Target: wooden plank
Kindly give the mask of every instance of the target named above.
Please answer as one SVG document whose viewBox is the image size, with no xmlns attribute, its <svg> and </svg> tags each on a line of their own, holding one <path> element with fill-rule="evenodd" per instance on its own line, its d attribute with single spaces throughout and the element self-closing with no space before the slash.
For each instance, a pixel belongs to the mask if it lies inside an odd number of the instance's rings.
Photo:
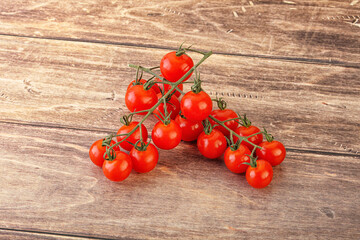
<svg viewBox="0 0 360 240">
<path fill-rule="evenodd" d="M 190 1 L 136 1 L 90 0 L 78 2 L 67 0 L 62 1 L 28 0 L 3 0 L 0 4 L 0 33 L 13 35 L 76 40 L 142 46 L 152 46 L 158 48 L 177 48 L 182 41 L 192 44 L 199 48 L 232 54 L 290 59 L 316 62 L 360 67 L 360 39 L 359 16 L 360 4 L 353 4 L 349 1 L 320 1 L 316 0 L 304 1 L 261 0 L 223 1 L 211 1 L 199 2 L 194 0 Z"/>
<path fill-rule="evenodd" d="M 106 45 L 8 37 L 0 37 L 0 82 L 2 87 L 0 91 L 0 121 L 26 123 L 73 128 L 98 129 L 115 131 L 119 126 L 119 118 L 124 113 L 128 113 L 124 104 L 125 87 L 134 77 L 134 70 L 126 66 L 130 63 L 156 66 L 161 57 L 166 51 L 153 49 Z M 203 87 L 214 97 L 219 94 L 229 101 L 229 106 L 241 113 L 247 113 L 256 125 L 265 127 L 290 148 L 359 154 L 360 146 L 354 135 L 359 129 L 360 107 L 358 103 L 360 84 L 358 80 L 360 70 L 341 67 L 313 65 L 273 60 L 251 59 L 235 56 L 225 56 L 214 54 L 200 67 L 204 82 Z M 154 123 L 154 119 L 149 121 L 149 128 Z M 185 90 L 190 88 L 187 84 Z"/>
<path fill-rule="evenodd" d="M 275 168 L 273 183 L 263 190 L 257 190 L 249 187 L 243 175 L 233 174 L 227 170 L 221 159 L 209 160 L 201 157 L 194 144 L 181 143 L 176 149 L 169 151 L 160 151 L 160 160 L 158 166 L 149 174 L 139 174 L 133 173 L 123 183 L 112 183 L 103 176 L 101 170 L 88 160 L 88 148 L 93 141 L 102 137 L 103 133 L 52 128 L 27 126 L 0 123 L 0 141 L 3 145 L 0 149 L 0 182 L 1 186 L 0 199 L 1 218 L 0 227 L 78 235 L 115 238 L 119 237 L 167 239 L 173 238 L 232 239 L 241 237 L 255 239 L 289 238 L 302 239 L 358 239 L 360 222 L 359 196 L 359 182 L 360 162 L 356 158 L 341 156 L 327 156 L 308 153 L 299 154 L 290 152 L 283 164 Z"/>
<path fill-rule="evenodd" d="M 47 123 L 70 127 L 114 129 L 118 128 L 120 115 L 128 112 L 124 104 L 125 87 L 134 76 L 134 71 L 126 66 L 131 63 L 155 66 L 166 51 L 159 50 L 97 44 L 79 43 L 6 37 L 1 37 L 0 60 L 1 71 L 0 80 L 3 87 L 1 91 L 0 116 L 1 121 L 24 121 L 34 123 Z M 358 141 L 354 141 L 354 134 L 359 128 L 360 107 L 358 103 L 360 84 L 358 80 L 360 70 L 338 67 L 320 66 L 272 60 L 250 59 L 234 56 L 213 55 L 201 68 L 204 83 L 203 87 L 214 97 L 218 94 L 225 96 L 231 106 L 237 111 L 248 114 L 255 124 L 266 127 L 284 142 L 289 148 L 314 149 L 339 152 L 349 152 L 357 154 L 360 148 Z M 343 127 L 338 128 L 340 122 Z"/>
</svg>

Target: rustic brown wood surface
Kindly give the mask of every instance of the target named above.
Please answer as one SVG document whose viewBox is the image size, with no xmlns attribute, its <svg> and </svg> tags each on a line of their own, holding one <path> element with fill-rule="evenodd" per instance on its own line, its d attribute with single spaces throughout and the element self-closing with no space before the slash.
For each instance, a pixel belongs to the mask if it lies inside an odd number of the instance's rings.
<svg viewBox="0 0 360 240">
<path fill-rule="evenodd" d="M 0 239 L 105 239 L 184 238 L 225 239 L 243 238 L 250 239 L 360 239 L 359 191 L 360 163 L 360 57 L 360 1 L 193 1 L 166 2 L 162 1 L 57 1 L 5 0 L 0 3 L 0 169 Z M 209 160 L 201 157 L 194 144 L 183 143 L 172 151 L 162 151 L 158 166 L 150 174 L 131 174 L 128 180 L 118 184 L 109 182 L 88 158 L 88 149 L 92 142 L 118 129 L 120 115 L 127 112 L 124 102 L 125 87 L 134 77 L 134 70 L 126 66 L 130 63 L 154 67 L 169 49 L 177 47 L 183 40 L 199 49 L 212 50 L 216 52 L 200 67 L 205 89 L 213 96 L 222 95 L 236 111 L 247 114 L 256 125 L 265 127 L 284 143 L 289 153 L 283 164 L 274 169 L 274 180 L 270 186 L 260 191 L 249 187 L 243 175 L 230 174 L 221 159 Z M 155 119 L 150 119 L 147 124 L 150 129 Z"/>
</svg>

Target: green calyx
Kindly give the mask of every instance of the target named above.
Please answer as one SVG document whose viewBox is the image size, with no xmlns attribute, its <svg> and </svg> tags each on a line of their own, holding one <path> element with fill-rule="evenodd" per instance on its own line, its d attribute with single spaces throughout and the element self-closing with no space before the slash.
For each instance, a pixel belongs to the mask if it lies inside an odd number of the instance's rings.
<svg viewBox="0 0 360 240">
<path fill-rule="evenodd" d="M 120 120 L 120 121 L 122 124 L 127 126 L 131 123 L 133 115 L 125 115 L 121 117 Z"/>
<path fill-rule="evenodd" d="M 209 135 L 212 131 L 214 128 L 213 124 L 212 126 L 209 120 L 208 119 L 204 119 L 206 120 L 202 121 L 202 123 L 204 127 L 204 131 L 206 135 Z"/>
<path fill-rule="evenodd" d="M 272 142 L 274 139 L 273 135 L 268 133 L 266 129 L 264 127 L 264 129 L 263 133 L 265 137 L 268 142 Z"/>
<path fill-rule="evenodd" d="M 212 99 L 212 101 L 216 101 L 219 109 L 221 110 L 225 110 L 227 106 L 227 105 L 226 101 L 222 98 L 219 98 L 219 100 L 216 96 L 216 99 Z"/>
<path fill-rule="evenodd" d="M 163 100 L 164 105 L 163 106 L 164 110 L 164 114 L 160 111 L 158 111 L 160 115 L 159 115 L 155 113 L 152 114 L 156 115 L 159 120 L 163 122 L 164 125 L 166 125 L 170 124 L 171 120 L 171 111 L 169 114 L 167 111 L 167 104 L 170 104 L 168 103 L 167 102 L 165 97 Z"/>
<path fill-rule="evenodd" d="M 202 91 L 201 85 L 200 72 L 199 74 L 196 70 L 195 73 L 194 85 L 191 86 L 192 93 L 193 91 L 196 95 L 197 94 Z"/>
<path fill-rule="evenodd" d="M 103 156 L 104 159 L 108 161 L 112 161 L 116 158 L 116 154 L 114 149 L 110 146 L 112 139 L 114 136 L 115 135 L 111 134 L 110 135 L 103 139 L 102 144 L 103 147 L 106 147 L 106 150 Z"/>
<path fill-rule="evenodd" d="M 239 113 L 238 115 L 241 122 L 240 123 L 241 125 L 247 128 L 251 126 L 251 122 L 246 116 L 246 114 L 244 114 L 244 117 L 241 117 Z"/>
<path fill-rule="evenodd" d="M 257 166 L 257 157 L 253 157 L 252 155 L 245 154 L 250 157 L 250 163 L 246 162 L 242 163 L 243 164 L 251 166 L 252 168 L 256 168 Z"/>
<path fill-rule="evenodd" d="M 139 140 L 134 144 L 133 144 L 135 149 L 139 151 L 146 151 L 148 146 L 149 146 L 150 142 L 150 141 L 147 143 L 143 142 L 141 139 Z"/>
</svg>

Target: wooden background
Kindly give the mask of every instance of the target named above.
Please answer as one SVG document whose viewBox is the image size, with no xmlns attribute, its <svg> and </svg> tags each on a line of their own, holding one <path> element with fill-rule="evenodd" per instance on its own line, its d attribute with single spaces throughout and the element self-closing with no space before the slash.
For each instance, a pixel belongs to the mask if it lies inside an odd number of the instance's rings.
<svg viewBox="0 0 360 240">
<path fill-rule="evenodd" d="M 174 238 L 231 239 L 360 239 L 360 219 L 359 190 L 360 178 L 360 0 L 278 0 L 188 1 L 48 0 L 2 0 L 0 6 L 0 239 L 170 239 Z M 123 183 L 112 183 L 105 178 L 100 169 L 93 165 L 88 158 L 88 150 L 91 143 L 120 128 L 119 117 L 127 111 L 124 105 L 125 86 L 134 78 L 134 71 L 126 66 L 130 63 L 155 67 L 166 52 L 177 47 L 184 41 L 201 50 L 212 50 L 216 52 L 200 68 L 205 83 L 204 87 L 212 96 L 223 95 L 230 106 L 240 113 L 247 113 L 255 125 L 265 127 L 284 143 L 288 151 L 287 157 L 281 166 L 275 167 L 273 183 L 263 190 L 252 189 L 247 183 L 244 176 L 233 174 L 227 170 L 221 159 L 209 160 L 201 157 L 194 144 L 182 143 L 173 151 L 160 151 L 160 162 L 153 172 L 146 174 L 133 173 Z M 148 122 L 148 128 L 154 123 L 153 119 Z M 201 56 L 191 55 L 197 60 Z"/>
</svg>

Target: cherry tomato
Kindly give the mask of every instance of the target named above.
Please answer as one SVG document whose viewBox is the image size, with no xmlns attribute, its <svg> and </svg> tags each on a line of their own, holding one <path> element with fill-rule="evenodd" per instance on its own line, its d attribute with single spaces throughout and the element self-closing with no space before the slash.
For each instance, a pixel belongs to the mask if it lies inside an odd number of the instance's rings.
<svg viewBox="0 0 360 240">
<path fill-rule="evenodd" d="M 168 115 L 171 111 L 170 117 L 171 119 L 175 119 L 178 114 L 180 110 L 180 103 L 178 99 L 175 95 L 173 95 L 166 105 Z M 165 116 L 164 103 L 161 103 L 153 112 L 154 116 L 159 120 L 160 120 L 157 116 L 157 115 L 161 117 L 162 120 L 163 118 L 160 113 L 161 112 Z M 157 95 L 157 96 L 159 100 L 162 96 L 162 94 L 160 93 L 158 94 Z"/>
<path fill-rule="evenodd" d="M 167 53 L 162 59 L 160 63 L 160 70 L 165 79 L 169 81 L 174 82 L 178 81 L 184 75 L 194 66 L 193 60 L 187 54 L 183 54 L 180 56 L 176 56 L 176 52 L 174 50 L 173 52 Z M 184 80 L 185 82 L 192 74 L 192 73 Z"/>
<path fill-rule="evenodd" d="M 130 174 L 132 169 L 132 163 L 131 159 L 129 155 L 121 151 L 117 151 L 116 154 L 116 158 L 112 161 L 104 161 L 102 169 L 104 174 L 109 180 L 114 181 L 122 181 L 126 179 Z"/>
<path fill-rule="evenodd" d="M 246 137 L 256 133 L 260 132 L 260 130 L 258 127 L 252 125 L 248 127 L 241 126 L 235 130 L 236 133 L 243 137 Z M 259 134 L 258 134 L 249 138 L 248 140 L 253 143 L 257 145 L 259 145 L 263 140 L 263 136 L 261 133 Z M 248 147 L 250 151 L 252 151 L 254 147 L 250 144 L 244 141 L 243 141 L 240 143 Z M 234 137 L 234 141 L 235 143 L 238 139 L 235 135 Z"/>
<path fill-rule="evenodd" d="M 139 140 L 140 140 L 140 129 L 138 128 L 135 132 L 130 135 L 126 140 L 120 143 L 120 146 L 124 149 L 128 151 L 130 151 L 133 147 L 134 146 L 127 142 L 128 141 L 134 144 Z M 139 122 L 134 121 L 134 122 L 129 123 L 128 125 L 124 125 L 118 130 L 117 134 L 126 134 L 133 130 Z M 142 123 L 141 125 L 141 129 L 143 141 L 147 141 L 148 136 L 148 132 L 146 128 Z M 117 139 L 118 142 L 125 138 L 127 136 L 118 136 Z"/>
<path fill-rule="evenodd" d="M 159 156 L 158 151 L 154 145 L 150 143 L 147 147 L 146 150 L 142 151 L 138 150 L 135 148 L 132 149 L 129 154 L 132 160 L 133 169 L 138 172 L 140 173 L 144 173 L 149 172 L 153 169 L 154 169 L 158 161 Z"/>
<path fill-rule="evenodd" d="M 258 157 L 267 161 L 273 166 L 279 165 L 285 158 L 286 154 L 286 150 L 284 146 L 281 142 L 277 141 L 273 141 L 269 142 L 265 141 L 259 144 L 259 146 L 263 148 L 261 149 L 256 149 L 256 154 Z"/>
<path fill-rule="evenodd" d="M 233 110 L 229 109 L 220 110 L 222 109 L 216 109 L 218 110 L 214 110 L 209 114 L 212 116 L 221 121 L 224 121 L 230 119 L 236 118 L 238 117 L 236 113 Z M 232 120 L 224 123 L 224 124 L 232 130 L 235 131 L 239 125 L 237 121 L 233 120 Z M 215 129 L 220 130 L 225 136 L 229 136 L 230 134 L 230 132 L 222 126 L 216 126 Z M 212 125 L 216 124 L 217 123 L 212 120 L 211 119 L 209 120 Z"/>
<path fill-rule="evenodd" d="M 172 86 L 168 84 L 158 83 L 156 84 L 158 88 L 162 90 L 164 92 L 165 92 L 169 91 L 172 87 Z M 179 91 L 175 90 L 174 90 L 171 92 L 176 91 L 174 94 L 176 97 L 180 97 L 181 93 Z M 183 84 L 179 84 L 177 87 L 181 90 L 183 90 Z M 156 81 L 161 82 L 161 80 L 157 78 L 156 77 Z M 159 91 L 160 93 L 160 90 Z"/>
<path fill-rule="evenodd" d="M 208 158 L 212 159 L 220 157 L 224 152 L 226 150 L 227 144 L 226 139 L 222 133 L 219 130 L 213 129 L 210 134 L 206 134 L 205 132 L 202 132 L 199 136 L 197 140 L 197 145 L 199 150 L 202 155 Z"/>
<path fill-rule="evenodd" d="M 157 87 L 157 84 L 155 84 L 150 88 L 154 90 L 156 94 L 159 93 L 160 93 L 160 89 L 158 85 Z M 133 80 L 128 86 L 127 91 L 130 87 L 135 86 L 135 84 L 136 80 Z M 139 82 L 140 84 L 137 85 L 142 85 L 146 83 L 147 81 L 144 79 L 140 79 Z"/>
<path fill-rule="evenodd" d="M 233 151 L 230 147 L 227 148 L 224 154 L 224 161 L 226 165 L 229 170 L 235 173 L 243 173 L 247 171 L 248 165 L 241 163 L 248 162 L 250 163 L 250 158 L 251 157 L 247 156 L 251 154 L 251 152 L 247 147 L 243 145 L 239 145 L 238 149 Z"/>
<path fill-rule="evenodd" d="M 156 94 L 154 90 L 150 89 L 146 90 L 144 89 L 143 85 L 137 85 L 130 87 L 127 91 L 125 97 L 125 101 L 126 105 L 131 112 L 139 111 L 144 110 L 150 109 L 152 107 L 156 104 L 158 99 Z M 145 112 L 141 113 L 138 114 L 140 115 L 144 115 L 147 113 Z"/>
<path fill-rule="evenodd" d="M 89 153 L 90 158 L 92 162 L 96 165 L 100 167 L 102 167 L 104 161 L 103 157 L 106 151 L 106 146 L 102 146 L 103 140 L 104 139 L 100 139 L 100 140 L 95 141 L 90 148 Z M 116 151 L 120 150 L 119 149 L 119 147 L 117 146 L 113 148 Z M 112 140 L 110 144 L 111 145 L 115 144 L 115 141 Z"/>
<path fill-rule="evenodd" d="M 187 93 L 183 96 L 183 97 L 180 104 L 182 114 L 189 120 L 196 121 L 201 121 L 207 118 L 211 112 L 212 110 L 212 101 L 209 95 L 203 91 L 198 92 L 200 93 L 195 93 L 191 91 Z"/>
<path fill-rule="evenodd" d="M 269 185 L 272 180 L 273 175 L 273 171 L 272 167 L 270 163 L 264 160 L 261 159 L 256 161 L 257 165 L 256 167 L 249 166 L 246 171 L 246 177 L 247 181 L 252 187 L 257 188 L 263 188 Z"/>
<path fill-rule="evenodd" d="M 173 120 L 170 120 L 170 123 L 166 125 L 162 122 L 160 121 L 156 123 L 152 131 L 152 139 L 155 145 L 160 148 L 163 149 L 167 150 L 175 148 L 180 142 L 181 140 L 181 129 L 177 123 Z"/>
<path fill-rule="evenodd" d="M 182 140 L 185 141 L 195 141 L 198 137 L 203 131 L 204 128 L 201 122 L 202 121 L 191 121 L 179 115 L 175 118 L 175 122 L 180 126 L 182 133 Z"/>
</svg>

